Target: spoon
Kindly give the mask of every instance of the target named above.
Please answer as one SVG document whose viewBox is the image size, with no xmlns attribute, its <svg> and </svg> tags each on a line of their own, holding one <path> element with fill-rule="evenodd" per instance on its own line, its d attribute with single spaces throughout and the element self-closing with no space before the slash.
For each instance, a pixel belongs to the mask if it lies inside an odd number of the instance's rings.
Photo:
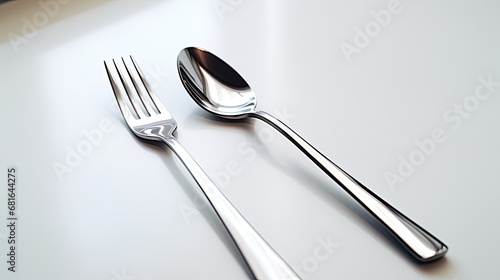
<svg viewBox="0 0 500 280">
<path fill-rule="evenodd" d="M 267 123 L 279 131 L 293 143 L 319 167 L 379 221 L 383 224 L 388 231 L 402 244 L 404 248 L 420 262 L 431 262 L 444 256 L 448 249 L 446 245 L 386 202 L 327 158 L 281 121 L 266 112 L 256 109 L 256 95 L 242 77 L 231 67 L 221 59 L 209 52 L 200 48 L 189 47 L 181 51 L 177 60 L 178 71 L 182 82 L 187 92 L 198 105 L 207 111 L 225 119 L 242 119 L 251 117 L 259 119 Z"/>
</svg>

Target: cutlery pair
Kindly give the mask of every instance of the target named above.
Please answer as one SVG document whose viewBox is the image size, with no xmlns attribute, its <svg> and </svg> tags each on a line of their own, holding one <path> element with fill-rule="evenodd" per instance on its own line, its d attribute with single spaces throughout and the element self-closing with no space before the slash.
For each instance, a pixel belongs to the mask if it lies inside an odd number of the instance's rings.
<svg viewBox="0 0 500 280">
<path fill-rule="evenodd" d="M 319 167 L 368 211 L 419 261 L 426 262 L 437 260 L 445 255 L 448 248 L 440 241 L 379 197 L 327 158 L 287 126 L 270 114 L 256 109 L 256 96 L 248 84 L 237 72 L 221 59 L 207 51 L 196 48 L 186 48 L 179 54 L 177 66 L 182 83 L 193 100 L 204 109 L 222 118 L 231 119 L 240 119 L 251 117 L 260 119 L 274 127 L 291 141 Z M 242 216 L 220 191 L 196 162 L 174 137 L 173 133 L 177 127 L 176 122 L 165 108 L 148 83 L 133 58 L 129 58 L 104 63 L 114 94 L 126 123 L 136 136 L 145 139 L 163 142 L 172 149 L 189 171 L 207 198 L 235 243 L 256 279 L 301 279 Z"/>
</svg>

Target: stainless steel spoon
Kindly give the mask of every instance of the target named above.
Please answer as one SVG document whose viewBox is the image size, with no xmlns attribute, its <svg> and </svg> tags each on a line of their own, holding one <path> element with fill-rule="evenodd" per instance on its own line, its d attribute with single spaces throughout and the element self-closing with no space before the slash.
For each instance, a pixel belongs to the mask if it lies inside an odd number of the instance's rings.
<svg viewBox="0 0 500 280">
<path fill-rule="evenodd" d="M 262 120 L 275 128 L 290 140 L 320 168 L 346 191 L 378 220 L 389 230 L 416 259 L 422 262 L 429 262 L 440 258 L 445 255 L 448 249 L 446 245 L 394 208 L 363 185 L 331 161 L 278 119 L 267 113 L 256 109 L 256 96 L 248 84 L 237 72 L 221 59 L 206 50 L 190 47 L 181 51 L 178 57 L 177 64 L 180 77 L 185 88 L 194 101 L 204 109 L 209 112 L 226 119 L 241 119 L 251 117 Z"/>
</svg>

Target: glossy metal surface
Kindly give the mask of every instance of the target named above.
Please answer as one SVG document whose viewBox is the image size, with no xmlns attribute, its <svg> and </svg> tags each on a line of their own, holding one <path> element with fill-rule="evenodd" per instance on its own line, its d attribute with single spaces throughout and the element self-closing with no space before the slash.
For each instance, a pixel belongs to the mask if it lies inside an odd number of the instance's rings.
<svg viewBox="0 0 500 280">
<path fill-rule="evenodd" d="M 202 190 L 237 246 L 256 279 L 300 279 L 296 274 L 286 263 L 252 227 L 221 192 L 196 162 L 174 137 L 172 133 L 176 128 L 176 122 L 163 105 L 147 82 L 134 60 L 131 56 L 126 62 L 122 57 L 121 61 L 105 62 L 105 67 L 114 93 L 120 109 L 130 129 L 140 138 L 157 141 L 162 141 L 168 145 L 181 160 Z"/>
<path fill-rule="evenodd" d="M 256 109 L 256 96 L 250 87 L 240 75 L 224 61 L 207 51 L 191 47 L 181 51 L 178 57 L 178 69 L 180 77 L 185 88 L 194 101 L 204 109 L 223 118 L 232 119 L 239 119 L 249 117 L 257 118 L 271 125 L 283 134 L 292 142 L 318 166 L 386 227 L 416 259 L 422 262 L 429 262 L 443 257 L 448 249 L 446 245 L 394 208 L 336 165 L 307 142 L 291 129 L 279 120 L 267 113 Z"/>
</svg>

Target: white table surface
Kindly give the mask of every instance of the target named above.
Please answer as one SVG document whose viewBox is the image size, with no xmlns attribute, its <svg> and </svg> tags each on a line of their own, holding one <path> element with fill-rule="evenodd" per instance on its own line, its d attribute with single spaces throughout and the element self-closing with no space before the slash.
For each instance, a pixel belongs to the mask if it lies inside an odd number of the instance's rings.
<svg viewBox="0 0 500 280">
<path fill-rule="evenodd" d="M 184 167 L 165 146 L 154 146 L 140 141 L 130 133 L 117 109 L 102 60 L 133 54 L 178 123 L 178 139 L 219 186 L 241 213 L 304 279 L 497 279 L 499 222 L 500 112 L 500 22 L 498 1 L 309 1 L 262 1 L 228 0 L 204 1 L 64 1 L 15 1 L 0 5 L 1 156 L 0 227 L 0 279 L 92 279 L 96 280 L 195 279 L 246 279 L 250 277 L 238 252 Z M 203 47 L 222 57 L 240 73 L 257 92 L 259 108 L 275 114 L 341 167 L 448 245 L 449 251 L 445 258 L 427 265 L 417 264 L 366 212 L 287 140 L 262 122 L 226 123 L 211 119 L 189 98 L 179 80 L 175 61 L 180 50 L 189 46 Z M 8 271 L 7 168 L 17 166 L 16 273 Z M 383 24 L 375 22 L 373 11 L 388 15 L 380 10 L 393 11 Z M 412 166 L 398 172 L 402 159 Z M 424 141 L 441 132 L 432 145 Z M 416 144 L 419 140 L 427 143 L 427 151 Z M 367 26 L 372 37 L 363 38 Z M 387 174 L 395 175 L 390 183 Z"/>
</svg>

